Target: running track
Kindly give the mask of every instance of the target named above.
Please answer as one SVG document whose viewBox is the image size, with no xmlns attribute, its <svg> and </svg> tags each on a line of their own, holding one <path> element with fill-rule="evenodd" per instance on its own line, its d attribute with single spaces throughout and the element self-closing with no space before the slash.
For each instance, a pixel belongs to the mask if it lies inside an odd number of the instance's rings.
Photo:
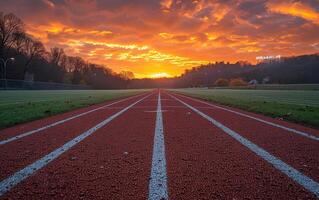
<svg viewBox="0 0 319 200">
<path fill-rule="evenodd" d="M 151 92 L 116 101 L 112 101 L 21 125 L 0 131 L 0 199 L 152 199 L 229 199 L 233 200 L 248 199 L 319 199 L 319 131 L 294 124 L 277 120 L 236 109 L 218 106 L 164 90 L 155 90 Z"/>
</svg>

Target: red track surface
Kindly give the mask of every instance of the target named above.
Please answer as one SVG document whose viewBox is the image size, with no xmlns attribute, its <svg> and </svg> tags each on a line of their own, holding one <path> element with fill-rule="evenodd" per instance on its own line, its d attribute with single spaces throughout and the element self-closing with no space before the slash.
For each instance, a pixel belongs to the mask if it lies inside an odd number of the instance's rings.
<svg viewBox="0 0 319 200">
<path fill-rule="evenodd" d="M 173 98 L 165 91 L 161 91 L 161 99 L 164 130 L 169 199 L 316 199 L 316 196 L 284 174 L 218 128 Z M 88 137 L 4 194 L 0 199 L 147 199 L 152 159 L 153 144 L 158 95 L 158 91 L 154 91 L 152 95 L 143 100 Z M 178 98 L 228 127 L 317 182 L 319 181 L 319 147 L 318 142 L 226 111 L 221 110 L 169 92 Z M 0 146 L 0 179 L 4 180 L 14 173 L 44 156 L 95 125 L 142 98 L 138 96 L 48 129 Z M 94 106 L 7 129 L 0 132 L 0 140 L 2 140 L 88 110 L 98 106 Z M 319 136 L 319 131 L 249 113 L 254 116 L 313 134 Z"/>
</svg>

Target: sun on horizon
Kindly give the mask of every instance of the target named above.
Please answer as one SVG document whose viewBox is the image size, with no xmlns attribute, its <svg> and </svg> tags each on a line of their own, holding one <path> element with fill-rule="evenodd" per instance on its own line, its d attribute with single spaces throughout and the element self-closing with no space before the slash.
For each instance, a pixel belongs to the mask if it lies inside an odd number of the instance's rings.
<svg viewBox="0 0 319 200">
<path fill-rule="evenodd" d="M 168 78 L 173 77 L 173 76 L 165 72 L 158 72 L 160 73 L 155 73 L 148 76 L 146 77 L 151 78 Z"/>
</svg>

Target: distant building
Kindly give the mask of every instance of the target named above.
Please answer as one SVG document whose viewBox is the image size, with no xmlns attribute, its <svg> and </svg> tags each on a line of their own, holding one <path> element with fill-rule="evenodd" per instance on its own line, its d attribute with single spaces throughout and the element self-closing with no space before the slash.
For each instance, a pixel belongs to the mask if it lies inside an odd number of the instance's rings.
<svg viewBox="0 0 319 200">
<path fill-rule="evenodd" d="M 259 82 L 255 79 L 252 80 L 247 83 L 250 85 L 257 85 L 258 83 Z"/>
<path fill-rule="evenodd" d="M 256 57 L 257 63 L 269 63 L 280 62 L 281 60 L 281 55 L 278 55 L 274 56 L 258 56 Z"/>
</svg>

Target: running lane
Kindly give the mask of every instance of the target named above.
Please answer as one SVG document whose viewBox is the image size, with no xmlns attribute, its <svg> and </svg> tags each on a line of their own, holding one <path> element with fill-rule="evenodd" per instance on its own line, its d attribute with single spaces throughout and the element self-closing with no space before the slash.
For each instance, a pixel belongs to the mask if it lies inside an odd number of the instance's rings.
<svg viewBox="0 0 319 200">
<path fill-rule="evenodd" d="M 41 128 L 45 130 L 49 128 L 46 126 L 54 126 L 65 123 L 64 121 L 70 121 L 76 118 L 83 116 L 96 111 L 102 109 L 109 107 L 111 105 L 116 106 L 117 103 L 123 102 L 133 98 L 137 98 L 146 94 L 144 91 L 144 93 L 114 100 L 109 100 L 102 103 L 77 109 L 67 112 L 48 117 L 30 122 L 25 123 L 8 128 L 1 130 L 0 131 L 0 145 L 2 145 L 3 141 L 16 136 L 30 132 L 34 132 L 39 133 Z"/>
<path fill-rule="evenodd" d="M 184 105 L 163 92 L 162 97 L 163 99 L 162 104 L 164 124 L 168 183 L 170 199 L 316 199 L 316 196 L 297 183 L 246 147 L 217 127 Z"/>
<path fill-rule="evenodd" d="M 25 166 L 30 164 L 39 158 L 47 154 L 88 129 L 93 126 L 102 121 L 106 118 L 114 114 L 123 108 L 140 99 L 148 95 L 155 95 L 155 93 L 150 93 L 140 96 L 134 97 L 96 111 L 83 116 L 79 117 L 58 125 L 39 132 L 11 142 L 6 144 L 0 145 L 0 161 L 1 165 L 0 170 L 0 179 L 3 179 L 7 177 Z"/>
<path fill-rule="evenodd" d="M 319 141 L 293 133 L 289 131 L 276 127 L 242 116 L 233 113 L 228 111 L 207 105 L 192 98 L 186 98 L 182 96 L 170 93 L 197 109 L 230 128 L 269 152 L 300 171 L 318 182 L 319 180 Z M 285 127 L 292 128 L 303 131 L 315 136 L 319 136 L 319 131 L 317 130 L 304 127 L 290 123 L 285 123 Z M 280 121 L 266 118 L 260 115 L 256 115 L 242 111 L 237 109 L 236 111 L 276 123 L 280 123 Z"/>
<path fill-rule="evenodd" d="M 148 188 L 152 154 L 153 142 L 158 95 L 155 93 L 135 105 L 106 125 L 97 130 L 92 134 L 47 165 L 6 193 L 2 198 L 9 199 L 146 199 L 148 195 Z M 128 105 L 124 105 L 120 110 Z"/>
</svg>

